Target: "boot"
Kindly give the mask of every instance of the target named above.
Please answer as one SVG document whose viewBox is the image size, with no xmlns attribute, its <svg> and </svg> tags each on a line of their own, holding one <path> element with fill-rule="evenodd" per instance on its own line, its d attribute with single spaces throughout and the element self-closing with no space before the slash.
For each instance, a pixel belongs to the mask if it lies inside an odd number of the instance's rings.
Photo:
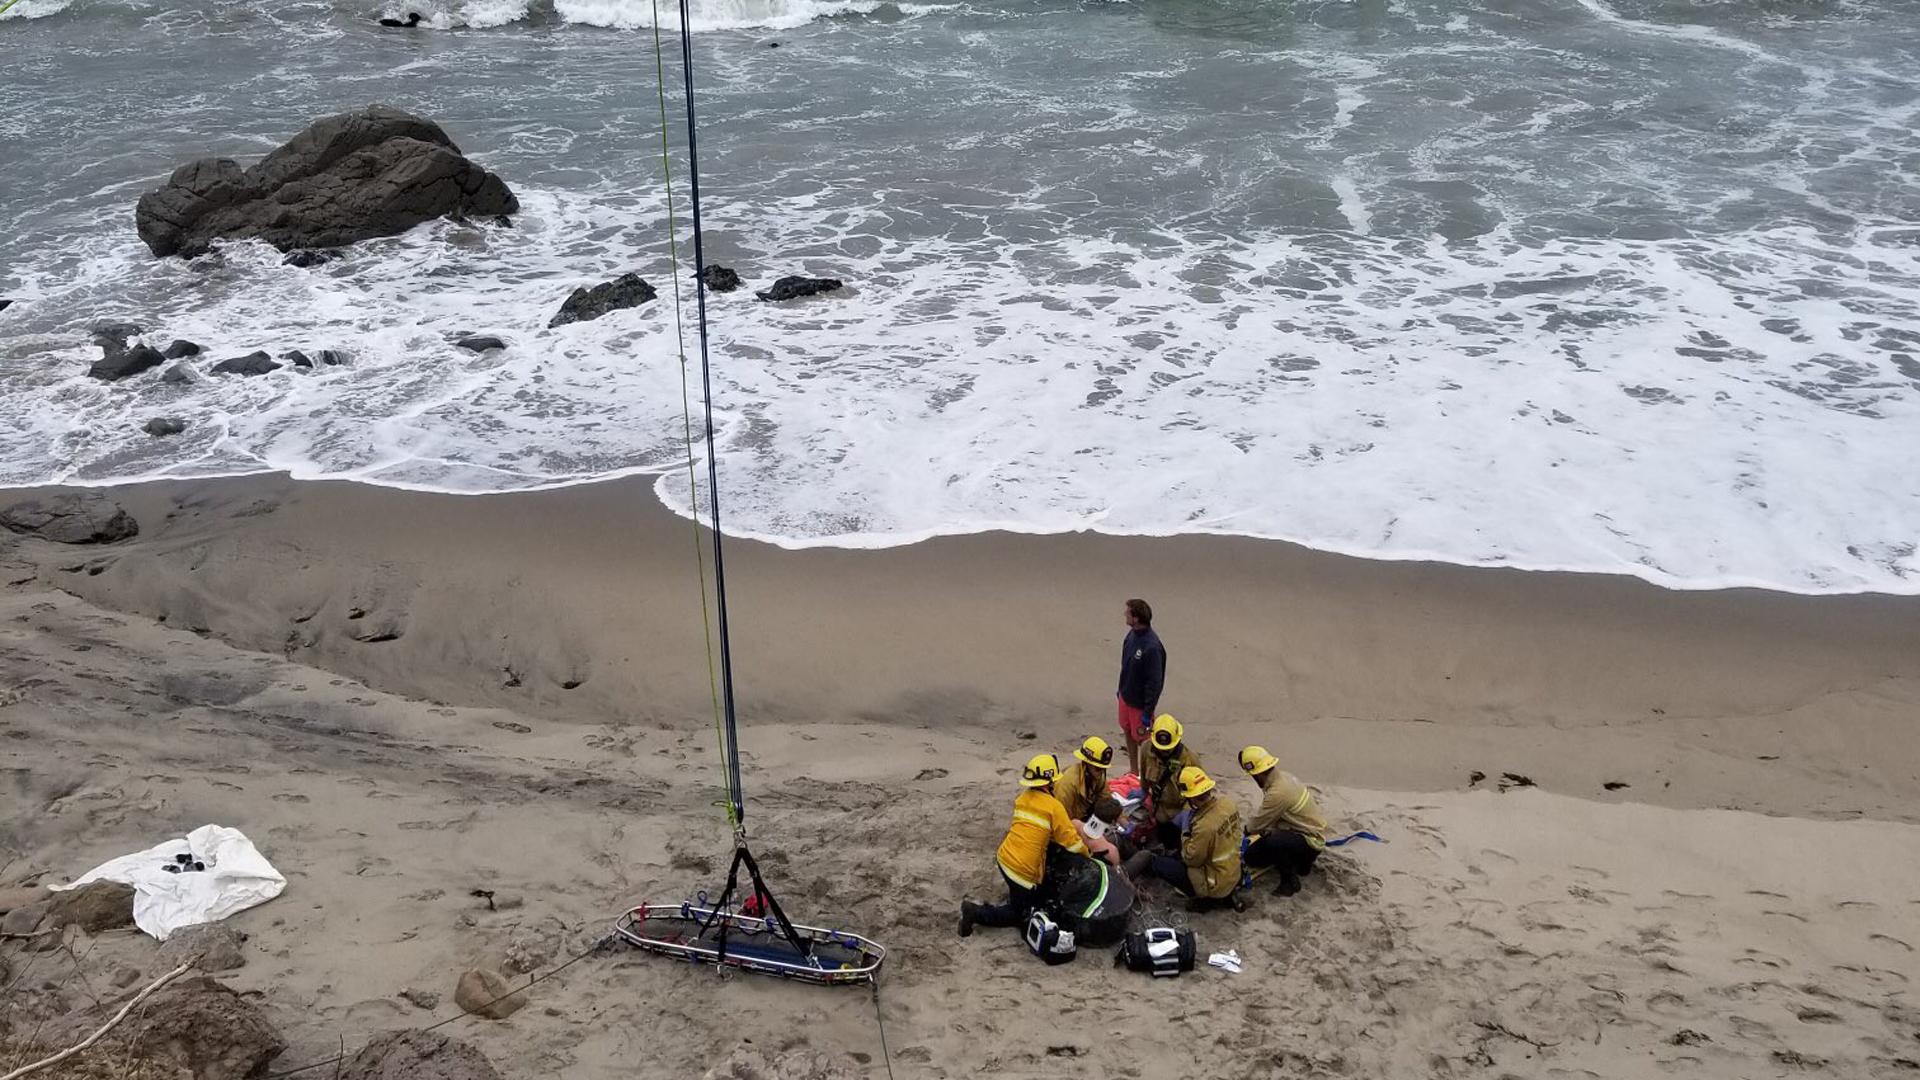
<svg viewBox="0 0 1920 1080">
<path fill-rule="evenodd" d="M 1302 884 L 1301 878 L 1293 872 L 1282 870 L 1279 882 L 1274 891 L 1274 896 L 1289 897 L 1301 892 Z"/>
<path fill-rule="evenodd" d="M 968 900 L 963 900 L 961 906 L 958 927 L 958 935 L 963 938 L 971 936 L 980 914 L 980 908 L 978 904 Z"/>
</svg>

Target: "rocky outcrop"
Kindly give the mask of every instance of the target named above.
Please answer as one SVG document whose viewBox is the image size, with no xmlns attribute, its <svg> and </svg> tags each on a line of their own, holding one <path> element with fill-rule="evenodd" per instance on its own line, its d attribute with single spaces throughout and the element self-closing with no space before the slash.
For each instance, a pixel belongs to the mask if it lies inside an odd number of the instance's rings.
<svg viewBox="0 0 1920 1080">
<path fill-rule="evenodd" d="M 627 273 L 616 279 L 589 288 L 585 287 L 576 288 L 563 304 L 560 310 L 549 322 L 549 328 L 572 323 L 597 319 L 613 311 L 637 306 L 655 299 L 657 290 L 635 273 Z"/>
<path fill-rule="evenodd" d="M 103 345 L 104 357 L 89 366 L 87 374 L 91 377 L 111 382 L 126 378 L 159 366 L 167 360 L 163 353 L 146 345 L 139 345 L 131 348 Z"/>
<path fill-rule="evenodd" d="M 468 1044 L 437 1033 L 419 1030 L 386 1031 L 376 1036 L 339 1071 L 339 1080 L 500 1080 L 500 1074 L 479 1050 Z"/>
<path fill-rule="evenodd" d="M 235 374 L 247 376 L 266 375 L 284 366 L 272 360 L 269 354 L 263 351 L 256 351 L 245 356 L 221 361 L 210 369 L 213 374 Z"/>
<path fill-rule="evenodd" d="M 483 335 L 467 335 L 454 342 L 455 347 L 474 352 L 482 352 L 506 348 L 506 343 L 501 339 L 495 336 Z"/>
<path fill-rule="evenodd" d="M 117 882 L 96 881 L 71 890 L 55 893 L 51 900 L 45 924 L 56 929 L 74 925 L 90 934 L 133 926 L 133 900 L 135 892 L 132 886 Z"/>
<path fill-rule="evenodd" d="M 175 339 L 162 353 L 165 359 L 175 360 L 198 355 L 203 351 L 198 344 L 184 339 Z"/>
<path fill-rule="evenodd" d="M 105 496 L 92 492 L 53 496 L 18 503 L 0 512 L 0 525 L 15 533 L 31 535 L 57 543 L 74 544 L 112 543 L 138 535 L 138 524 L 126 510 Z"/>
<path fill-rule="evenodd" d="M 730 292 L 739 288 L 742 282 L 737 272 L 727 267 L 716 265 L 709 265 L 703 269 L 697 279 L 709 290 L 717 292 Z"/>
<path fill-rule="evenodd" d="M 263 1073 L 267 1064 L 285 1049 L 286 1043 L 257 1006 L 228 987 L 204 976 L 180 978 L 154 994 L 135 1015 L 113 1029 L 93 1052 L 102 1060 L 148 1063 L 166 1070 L 129 1069 L 127 1075 L 190 1075 L 196 1080 L 238 1080 Z M 95 1007 L 72 1014 L 41 1032 L 38 1042 L 48 1046 L 67 1046 L 85 1037 L 118 1011 L 122 1001 L 108 1000 Z"/>
<path fill-rule="evenodd" d="M 178 418 L 168 417 L 157 417 L 148 420 L 141 429 L 150 436 L 161 437 L 176 435 L 184 432 L 186 425 L 184 421 Z"/>
<path fill-rule="evenodd" d="M 170 934 L 159 950 L 153 965 L 156 969 L 165 970 L 186 962 L 203 972 L 224 972 L 244 966 L 246 962 L 243 947 L 246 936 L 228 927 L 212 924 L 202 924 L 179 929 Z"/>
<path fill-rule="evenodd" d="M 769 302 L 778 302 L 838 290 L 844 286 L 839 279 L 811 278 L 800 276 L 788 276 L 778 279 L 770 289 L 756 292 L 758 299 Z"/>
<path fill-rule="evenodd" d="M 139 236 L 157 256 L 205 254 L 217 239 L 260 239 L 284 251 L 336 247 L 375 237 L 396 235 L 437 217 L 490 218 L 517 212 L 518 202 L 503 180 L 461 155 L 458 148 L 438 125 L 398 109 L 377 105 L 317 121 L 253 167 L 244 169 L 232 159 L 204 159 L 179 167 L 163 186 L 141 197 L 135 214 Z"/>
</svg>

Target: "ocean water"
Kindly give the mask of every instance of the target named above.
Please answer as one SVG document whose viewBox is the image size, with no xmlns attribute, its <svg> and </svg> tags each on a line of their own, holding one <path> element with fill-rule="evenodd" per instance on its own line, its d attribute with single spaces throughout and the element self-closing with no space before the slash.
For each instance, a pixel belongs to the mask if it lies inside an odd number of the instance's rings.
<svg viewBox="0 0 1920 1080">
<path fill-rule="evenodd" d="M 1267 536 L 1364 556 L 1634 574 L 1671 587 L 1759 586 L 1801 592 L 1920 591 L 1920 4 L 1899 0 L 693 0 L 706 252 L 759 288 L 790 272 L 842 278 L 841 294 L 774 306 L 743 292 L 709 297 L 721 490 L 729 531 L 791 545 L 880 546 L 985 529 Z M 634 0 L 422 0 L 426 30 L 381 30 L 374 20 L 408 8 L 335 0 L 20 0 L 0 28 L 0 297 L 0 484 L 108 483 L 271 470 L 465 494 L 527 489 L 643 472 L 669 507 L 690 513 L 680 357 L 695 351 L 676 40 L 663 57 L 684 277 L 677 320 L 651 4 Z M 251 161 L 317 117 L 378 101 L 426 114 L 515 188 L 525 207 L 510 230 L 440 222 L 303 270 L 254 243 L 191 262 L 153 259 L 133 234 L 133 202 L 180 162 L 217 153 Z M 348 366 L 167 387 L 152 374 L 109 386 L 87 379 L 89 324 L 138 321 L 156 345 L 185 336 L 219 359 L 261 349 L 344 350 Z M 587 324 L 545 328 L 570 289 L 633 270 L 662 289 L 657 303 Z M 497 333 L 512 347 L 479 357 L 452 348 L 457 332 Z M 186 435 L 154 440 L 138 429 L 158 414 L 188 418 Z"/>
</svg>

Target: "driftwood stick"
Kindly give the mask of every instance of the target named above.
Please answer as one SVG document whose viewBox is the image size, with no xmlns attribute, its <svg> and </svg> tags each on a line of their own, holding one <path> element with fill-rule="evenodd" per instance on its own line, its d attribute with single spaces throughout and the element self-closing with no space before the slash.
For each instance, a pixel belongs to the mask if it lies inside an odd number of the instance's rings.
<svg viewBox="0 0 1920 1080">
<path fill-rule="evenodd" d="M 136 1007 L 166 984 L 190 969 L 192 963 L 183 963 L 160 977 L 145 987 L 102 1026 L 80 1043 L 46 1058 L 15 1069 L 1 1076 L 0 1080 L 17 1080 L 41 1069 L 51 1066 L 80 1053 L 89 1048 L 120 1022 Z"/>
</svg>

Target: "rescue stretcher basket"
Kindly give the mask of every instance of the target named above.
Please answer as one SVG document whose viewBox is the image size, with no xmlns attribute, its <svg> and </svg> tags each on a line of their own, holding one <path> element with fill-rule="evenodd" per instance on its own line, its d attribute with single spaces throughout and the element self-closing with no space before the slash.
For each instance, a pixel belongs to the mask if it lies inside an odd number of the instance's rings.
<svg viewBox="0 0 1920 1080">
<path fill-rule="evenodd" d="M 615 924 L 618 936 L 637 948 L 694 962 L 724 966 L 820 984 L 854 984 L 874 981 L 886 956 L 885 947 L 865 937 L 842 931 L 789 923 L 799 944 L 785 936 L 777 920 L 682 902 L 655 906 L 644 904 L 625 912 Z"/>
</svg>

